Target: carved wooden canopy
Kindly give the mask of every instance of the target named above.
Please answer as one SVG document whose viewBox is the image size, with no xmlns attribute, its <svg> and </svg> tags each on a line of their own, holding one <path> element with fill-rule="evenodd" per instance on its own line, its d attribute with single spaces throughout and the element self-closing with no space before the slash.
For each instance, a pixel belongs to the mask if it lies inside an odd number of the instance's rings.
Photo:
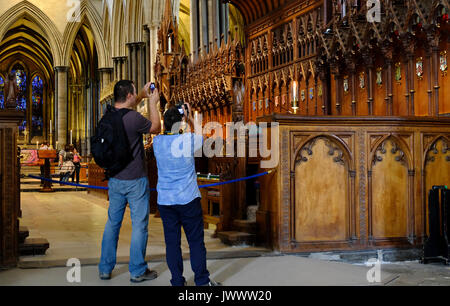
<svg viewBox="0 0 450 306">
<path fill-rule="evenodd" d="M 340 66 L 346 66 L 349 61 L 358 57 L 363 58 L 365 63 L 369 65 L 374 53 L 381 51 L 387 60 L 391 60 L 396 47 L 402 46 L 406 55 L 414 54 L 415 45 L 425 43 L 429 48 L 438 47 L 440 36 L 449 32 L 448 15 L 450 9 L 448 0 L 380 0 L 380 12 L 379 19 L 375 22 L 368 22 L 367 16 L 370 15 L 365 1 L 363 0 L 356 6 L 350 1 L 333 0 L 333 18 L 327 26 L 327 30 L 320 37 L 321 45 L 320 52 L 321 62 L 327 61 L 338 74 Z"/>
<path fill-rule="evenodd" d="M 293 0 L 231 0 L 223 2 L 228 2 L 232 4 L 239 9 L 245 21 L 245 24 L 249 24 L 263 17 L 268 15 L 272 12 L 284 6 L 289 3 L 293 2 Z"/>
</svg>

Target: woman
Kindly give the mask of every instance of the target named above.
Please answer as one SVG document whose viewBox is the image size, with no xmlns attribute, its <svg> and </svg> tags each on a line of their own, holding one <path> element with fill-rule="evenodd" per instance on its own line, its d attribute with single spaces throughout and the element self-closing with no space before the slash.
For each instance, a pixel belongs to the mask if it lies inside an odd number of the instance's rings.
<svg viewBox="0 0 450 306">
<path fill-rule="evenodd" d="M 210 274 L 207 268 L 206 250 L 204 242 L 204 228 L 203 213 L 200 200 L 201 196 L 197 183 L 194 154 L 197 149 L 201 149 L 203 138 L 201 134 L 185 133 L 178 132 L 183 117 L 194 132 L 194 122 L 189 104 L 185 105 L 182 112 L 176 106 L 165 111 L 164 118 L 165 135 L 157 135 L 153 141 L 153 147 L 158 169 L 158 182 L 157 186 L 158 198 L 158 208 L 163 224 L 166 247 L 166 260 L 172 276 L 171 282 L 172 286 L 186 286 L 186 281 L 183 275 L 183 262 L 181 246 L 181 228 L 183 228 L 189 244 L 191 266 L 195 276 L 194 281 L 197 286 L 218 286 L 222 285 L 209 278 Z M 183 142 L 183 152 L 175 152 Z"/>
<path fill-rule="evenodd" d="M 73 162 L 75 169 L 74 173 L 72 175 L 72 183 L 76 177 L 76 184 L 79 184 L 80 171 L 81 167 L 81 157 L 76 148 L 74 146 L 73 148 Z"/>
</svg>

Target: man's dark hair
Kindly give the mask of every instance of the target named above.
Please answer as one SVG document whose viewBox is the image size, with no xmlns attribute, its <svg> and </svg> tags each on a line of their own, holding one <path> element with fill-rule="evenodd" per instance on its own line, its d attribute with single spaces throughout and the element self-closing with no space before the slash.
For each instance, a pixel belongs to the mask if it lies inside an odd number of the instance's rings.
<svg viewBox="0 0 450 306">
<path fill-rule="evenodd" d="M 114 91 L 114 101 L 117 102 L 121 103 L 126 101 L 128 94 L 133 94 L 135 93 L 135 89 L 134 84 L 132 81 L 128 80 L 121 80 L 115 84 Z"/>
<path fill-rule="evenodd" d="M 168 132 L 172 132 L 172 128 L 174 124 L 182 121 L 183 117 L 182 113 L 181 115 L 177 107 L 174 106 L 170 108 L 164 113 L 164 123 L 165 131 Z"/>
</svg>

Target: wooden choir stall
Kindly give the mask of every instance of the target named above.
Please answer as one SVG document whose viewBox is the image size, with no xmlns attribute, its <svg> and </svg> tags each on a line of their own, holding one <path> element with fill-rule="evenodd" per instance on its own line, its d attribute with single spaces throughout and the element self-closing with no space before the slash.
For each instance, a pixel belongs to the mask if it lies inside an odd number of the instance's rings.
<svg viewBox="0 0 450 306">
<path fill-rule="evenodd" d="M 426 194 L 432 185 L 450 185 L 450 118 L 448 62 L 450 33 L 447 1 L 423 0 L 380 1 L 381 20 L 371 23 L 366 1 L 350 1 L 330 0 L 308 1 L 230 0 L 243 16 L 245 37 L 243 41 L 236 37 L 225 41 L 220 37 L 214 42 L 187 56 L 178 37 L 178 27 L 170 9 L 166 10 L 159 33 L 159 47 L 155 72 L 163 101 L 172 105 L 184 101 L 189 102 L 202 122 L 205 133 L 212 139 L 238 140 L 226 134 L 225 122 L 242 122 L 251 131 L 251 122 L 259 124 L 256 133 L 247 132 L 246 157 L 227 156 L 208 158 L 229 164 L 232 179 L 266 171 L 258 166 L 264 159 L 259 152 L 251 158 L 249 144 L 251 136 L 261 140 L 268 135 L 272 154 L 277 154 L 272 173 L 259 179 L 261 202 L 255 200 L 258 196 L 252 192 L 255 181 L 238 183 L 230 187 L 234 196 L 221 206 L 221 214 L 228 214 L 230 220 L 221 232 L 239 232 L 249 206 L 257 203 L 255 241 L 283 252 L 299 252 L 403 247 L 420 248 L 428 234 Z M 201 173 L 217 174 L 209 165 Z M 213 199 L 218 194 L 216 190 L 205 197 Z M 210 127 L 216 121 L 220 126 Z M 265 125 L 268 133 L 261 132 Z"/>
<path fill-rule="evenodd" d="M 24 119 L 24 112 L 14 110 L 2 109 L 0 111 L 0 216 L 1 220 L 0 225 L 0 268 L 8 268 L 16 266 L 19 256 L 19 218 L 21 217 L 20 198 L 20 161 L 20 152 L 17 148 L 17 141 L 18 127 Z"/>
</svg>

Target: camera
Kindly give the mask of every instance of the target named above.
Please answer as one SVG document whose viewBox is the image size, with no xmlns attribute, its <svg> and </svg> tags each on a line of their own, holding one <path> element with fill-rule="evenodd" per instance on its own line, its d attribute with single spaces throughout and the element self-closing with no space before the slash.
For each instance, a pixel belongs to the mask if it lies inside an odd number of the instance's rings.
<svg viewBox="0 0 450 306">
<path fill-rule="evenodd" d="M 189 117 L 189 112 L 187 104 L 183 103 L 181 103 L 177 105 L 176 106 L 178 110 L 181 115 L 185 115 L 187 116 L 185 117 Z M 183 107 L 184 105 L 184 109 Z M 186 114 L 185 113 L 186 110 Z"/>
<path fill-rule="evenodd" d="M 152 82 L 150 85 L 150 89 L 152 93 L 155 89 L 156 88 L 155 83 Z"/>
</svg>

